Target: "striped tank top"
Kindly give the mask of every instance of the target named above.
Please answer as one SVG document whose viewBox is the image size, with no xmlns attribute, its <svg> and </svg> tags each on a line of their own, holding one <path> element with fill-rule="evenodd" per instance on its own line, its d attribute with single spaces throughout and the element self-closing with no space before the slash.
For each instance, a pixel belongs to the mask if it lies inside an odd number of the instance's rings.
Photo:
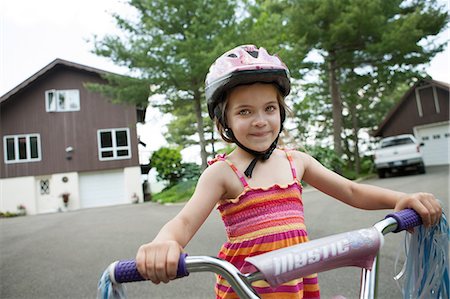
<svg viewBox="0 0 450 299">
<path fill-rule="evenodd" d="M 243 273 L 248 273 L 254 271 L 251 265 L 243 260 L 247 257 L 262 254 L 267 252 L 309 241 L 304 221 L 302 197 L 302 186 L 297 177 L 296 170 L 291 156 L 285 151 L 287 157 L 289 161 L 293 177 L 293 182 L 285 186 L 275 185 L 268 188 L 251 188 L 240 171 L 223 155 L 217 156 L 210 164 L 219 161 L 225 161 L 237 175 L 243 185 L 244 191 L 235 199 L 219 201 L 218 208 L 225 226 L 228 239 L 226 243 L 222 245 L 218 257 L 230 262 Z M 272 289 L 266 281 L 256 281 L 252 285 L 262 299 L 320 298 L 317 274 L 297 279 Z M 217 299 L 239 299 L 227 281 L 218 275 L 215 290 Z"/>
</svg>

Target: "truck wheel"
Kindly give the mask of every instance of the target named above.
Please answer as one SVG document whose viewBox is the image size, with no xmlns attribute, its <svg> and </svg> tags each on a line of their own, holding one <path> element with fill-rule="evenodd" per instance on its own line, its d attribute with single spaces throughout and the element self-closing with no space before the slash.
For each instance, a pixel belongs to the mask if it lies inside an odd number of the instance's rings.
<svg viewBox="0 0 450 299">
<path fill-rule="evenodd" d="M 423 165 L 422 165 L 418 167 L 418 173 L 421 174 L 425 174 L 426 172 L 425 166 Z"/>
<path fill-rule="evenodd" d="M 378 171 L 377 169 L 378 177 L 381 178 L 385 178 L 386 176 L 386 172 L 384 170 L 380 169 Z"/>
</svg>

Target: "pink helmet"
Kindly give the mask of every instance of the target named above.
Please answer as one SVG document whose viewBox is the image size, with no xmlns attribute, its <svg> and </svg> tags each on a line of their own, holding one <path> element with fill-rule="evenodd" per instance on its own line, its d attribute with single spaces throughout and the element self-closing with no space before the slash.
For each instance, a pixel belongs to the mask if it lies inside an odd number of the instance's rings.
<svg viewBox="0 0 450 299">
<path fill-rule="evenodd" d="M 205 91 L 209 115 L 213 120 L 216 115 L 219 119 L 220 111 L 215 111 L 218 104 L 224 100 L 223 93 L 232 88 L 238 85 L 256 83 L 256 82 L 273 83 L 277 85 L 283 96 L 287 96 L 290 91 L 290 84 L 289 71 L 287 67 L 277 55 L 271 55 L 262 47 L 258 49 L 255 45 L 241 45 L 225 53 L 216 60 L 211 66 L 205 80 Z"/>
</svg>

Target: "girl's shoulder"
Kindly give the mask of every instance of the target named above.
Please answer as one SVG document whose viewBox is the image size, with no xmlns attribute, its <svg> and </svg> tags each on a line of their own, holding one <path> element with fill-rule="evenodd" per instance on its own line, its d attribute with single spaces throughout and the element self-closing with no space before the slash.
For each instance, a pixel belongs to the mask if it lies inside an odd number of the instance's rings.
<svg viewBox="0 0 450 299">
<path fill-rule="evenodd" d="M 224 163 L 227 157 L 227 154 L 225 153 L 222 154 L 218 154 L 212 159 L 207 162 L 209 166 L 216 164 L 216 162 L 223 161 Z"/>
<path fill-rule="evenodd" d="M 311 158 L 312 157 L 308 154 L 300 150 L 293 148 L 280 148 L 280 150 L 285 152 L 287 155 L 292 157 L 294 161 L 295 160 L 300 160 L 301 162 L 305 162 Z"/>
<path fill-rule="evenodd" d="M 219 179 L 225 177 L 228 179 L 228 176 L 223 175 L 228 173 L 231 169 L 228 161 L 227 160 L 227 155 L 225 154 L 219 154 L 213 159 L 209 161 L 208 162 L 208 167 L 205 169 L 204 174 L 208 176 L 217 176 Z"/>
<path fill-rule="evenodd" d="M 297 169 L 299 177 L 300 179 L 303 175 L 303 174 L 309 167 L 312 164 L 311 161 L 313 158 L 308 154 L 300 150 L 292 148 L 288 148 L 290 149 L 282 149 L 290 158 L 293 163 L 294 167 Z"/>
<path fill-rule="evenodd" d="M 228 162 L 225 158 L 226 156 L 217 157 L 208 162 L 208 166 L 201 175 L 198 183 L 197 188 L 207 192 L 211 192 L 211 190 L 215 190 L 219 192 L 220 196 L 216 199 L 218 200 L 224 198 L 226 194 L 228 194 L 230 189 L 236 188 L 235 184 L 237 184 L 235 179 L 236 175 L 233 169 L 233 165 Z"/>
</svg>

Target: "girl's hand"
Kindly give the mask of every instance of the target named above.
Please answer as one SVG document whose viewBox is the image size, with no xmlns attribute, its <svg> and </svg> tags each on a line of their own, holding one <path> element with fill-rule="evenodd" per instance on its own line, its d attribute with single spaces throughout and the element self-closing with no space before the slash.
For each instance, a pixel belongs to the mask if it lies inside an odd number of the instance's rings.
<svg viewBox="0 0 450 299">
<path fill-rule="evenodd" d="M 182 251 L 182 247 L 175 241 L 155 241 L 142 245 L 138 250 L 136 257 L 136 263 L 138 271 L 145 279 L 150 280 L 157 285 L 161 282 L 166 283 L 175 278 L 176 278 L 179 257 Z"/>
<path fill-rule="evenodd" d="M 395 211 L 399 211 L 408 208 L 410 208 L 414 210 L 421 216 L 423 224 L 427 227 L 429 227 L 437 223 L 441 216 L 442 212 L 442 208 L 440 204 L 436 199 L 433 194 L 425 193 L 415 193 L 413 194 L 407 194 L 401 197 L 395 206 Z"/>
</svg>

